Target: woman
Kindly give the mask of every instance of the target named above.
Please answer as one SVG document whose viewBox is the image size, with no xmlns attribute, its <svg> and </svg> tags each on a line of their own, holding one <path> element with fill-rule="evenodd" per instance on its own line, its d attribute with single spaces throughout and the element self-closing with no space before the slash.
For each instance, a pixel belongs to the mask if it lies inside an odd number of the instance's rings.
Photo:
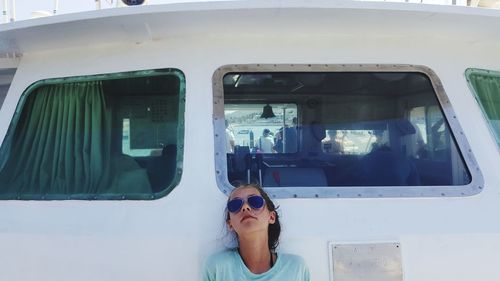
<svg viewBox="0 0 500 281">
<path fill-rule="evenodd" d="M 278 215 L 274 204 L 260 186 L 251 184 L 239 186 L 233 190 L 228 199 L 226 218 L 226 225 L 228 230 L 235 233 L 238 243 L 238 248 L 221 252 L 210 257 L 206 262 L 203 274 L 203 281 L 267 280 L 306 281 L 310 280 L 309 272 L 302 258 L 298 256 L 287 254 L 279 254 L 275 251 L 278 245 L 281 228 Z"/>
</svg>

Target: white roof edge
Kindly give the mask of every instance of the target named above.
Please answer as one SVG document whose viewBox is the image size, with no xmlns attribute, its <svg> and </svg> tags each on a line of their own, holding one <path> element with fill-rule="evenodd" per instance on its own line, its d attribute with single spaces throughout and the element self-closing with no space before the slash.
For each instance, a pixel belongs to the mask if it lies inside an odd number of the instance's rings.
<svg viewBox="0 0 500 281">
<path fill-rule="evenodd" d="M 2 28 L 1 32 L 10 31 L 27 28 L 54 24 L 97 19 L 113 17 L 171 12 L 206 11 L 234 10 L 255 9 L 315 9 L 319 8 L 332 9 L 356 9 L 396 11 L 441 13 L 445 14 L 464 15 L 471 15 L 491 17 L 496 17 L 500 18 L 500 10 L 456 6 L 408 3 L 378 2 L 355 1 L 303 0 L 290 0 L 286 1 L 274 0 L 253 0 L 251 1 L 229 1 L 195 2 L 168 4 L 160 4 L 106 9 L 65 14 L 41 18 L 17 21 L 16 22 L 0 24 Z"/>
<path fill-rule="evenodd" d="M 332 16 L 348 13 L 361 15 L 366 12 L 375 15 L 380 14 L 380 21 L 384 21 L 388 14 L 403 16 L 407 24 L 413 20 L 413 25 L 421 27 L 413 30 L 424 36 L 430 36 L 439 31 L 440 36 L 453 36 L 479 42 L 492 41 L 500 45 L 499 37 L 500 33 L 496 27 L 500 25 L 500 10 L 491 10 L 465 7 L 412 4 L 405 3 L 339 1 L 316 0 L 312 1 L 301 0 L 279 1 L 275 0 L 269 1 L 255 0 L 257 1 L 225 1 L 154 5 L 120 8 L 61 15 L 43 18 L 21 21 L 3 25 L 4 29 L 0 32 L 0 54 L 11 53 L 19 56 L 33 51 L 41 51 L 76 47 L 89 46 L 89 42 L 101 44 L 129 43 L 134 44 L 181 35 L 190 36 L 198 29 L 197 25 L 210 24 L 228 20 L 238 24 L 239 18 L 231 18 L 232 14 L 225 11 L 241 12 L 256 15 L 263 14 L 268 24 L 272 24 L 274 12 L 289 18 L 289 22 L 293 22 L 292 14 L 307 14 L 311 12 L 322 12 L 333 13 L 322 19 L 334 19 Z M 406 31 L 396 30 L 406 27 L 402 25 L 386 30 L 386 33 L 399 32 L 396 36 L 406 36 Z M 250 18 L 241 18 L 242 24 L 247 27 L 255 25 Z M 179 23 L 179 30 L 168 28 L 167 24 Z M 208 17 L 192 18 L 193 14 L 201 13 Z M 445 23 L 441 28 L 438 23 Z M 287 10 L 291 13 L 280 13 Z M 259 28 L 264 29 L 262 23 Z"/>
</svg>

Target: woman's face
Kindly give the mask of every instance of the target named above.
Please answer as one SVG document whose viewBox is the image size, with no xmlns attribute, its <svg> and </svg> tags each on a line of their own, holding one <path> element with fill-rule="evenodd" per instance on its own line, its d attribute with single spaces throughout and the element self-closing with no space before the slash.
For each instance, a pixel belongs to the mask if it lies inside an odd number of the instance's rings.
<svg viewBox="0 0 500 281">
<path fill-rule="evenodd" d="M 242 187 L 234 190 L 231 194 L 229 200 L 236 198 L 241 198 L 244 202 L 239 212 L 229 213 L 229 219 L 227 223 L 230 230 L 234 230 L 239 236 L 260 233 L 267 235 L 269 224 L 274 224 L 275 220 L 275 211 L 269 211 L 266 204 L 260 209 L 252 209 L 247 202 L 248 197 L 255 195 L 261 196 L 258 190 L 253 187 Z"/>
</svg>

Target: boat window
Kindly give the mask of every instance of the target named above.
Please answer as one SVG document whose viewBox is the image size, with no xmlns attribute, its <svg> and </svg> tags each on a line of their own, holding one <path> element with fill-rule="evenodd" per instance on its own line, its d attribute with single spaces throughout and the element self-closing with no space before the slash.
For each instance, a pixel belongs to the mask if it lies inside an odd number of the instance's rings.
<svg viewBox="0 0 500 281">
<path fill-rule="evenodd" d="M 470 187 L 472 176 L 462 155 L 441 107 L 432 82 L 428 75 L 419 71 L 327 71 L 312 72 L 296 71 L 238 71 L 238 65 L 213 76 L 219 77 L 214 90 L 223 92 L 223 108 L 218 106 L 219 100 L 215 101 L 216 125 L 223 122 L 226 130 L 225 138 L 216 138 L 223 155 L 217 162 L 218 179 L 222 190 L 227 192 L 234 186 L 248 182 L 259 183 L 276 197 L 326 197 L 420 196 L 446 196 L 451 191 L 464 196 L 463 190 Z M 432 187 L 442 187 L 439 193 Z M 290 141 L 290 149 L 283 149 Z"/>
<path fill-rule="evenodd" d="M 182 159 L 184 97 L 185 81 L 181 71 L 173 69 L 154 70 L 45 80 L 35 83 L 26 90 L 21 99 L 5 140 L 0 149 L 0 198 L 5 199 L 63 200 L 68 199 L 124 199 L 141 200 L 158 198 L 167 195 L 180 181 L 180 164 Z"/>
<path fill-rule="evenodd" d="M 490 129 L 497 143 L 497 145 L 500 149 L 500 71 L 495 71 L 476 69 L 467 69 L 466 74 L 467 78 L 475 97 L 479 104 L 485 117 L 488 122 Z"/>
</svg>

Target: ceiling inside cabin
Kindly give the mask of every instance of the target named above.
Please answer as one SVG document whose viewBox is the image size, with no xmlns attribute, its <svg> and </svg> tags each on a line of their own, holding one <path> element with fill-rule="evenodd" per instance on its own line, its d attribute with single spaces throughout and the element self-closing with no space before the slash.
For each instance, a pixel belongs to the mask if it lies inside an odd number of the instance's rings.
<svg viewBox="0 0 500 281">
<path fill-rule="evenodd" d="M 394 72 L 318 72 L 300 73 L 274 72 L 272 73 L 230 73 L 224 76 L 224 93 L 230 98 L 240 99 L 261 94 L 278 96 L 283 95 L 352 95 L 375 96 L 383 95 L 386 97 L 394 95 L 400 96 L 410 94 L 432 88 L 429 80 L 424 74 L 416 73 Z"/>
</svg>

